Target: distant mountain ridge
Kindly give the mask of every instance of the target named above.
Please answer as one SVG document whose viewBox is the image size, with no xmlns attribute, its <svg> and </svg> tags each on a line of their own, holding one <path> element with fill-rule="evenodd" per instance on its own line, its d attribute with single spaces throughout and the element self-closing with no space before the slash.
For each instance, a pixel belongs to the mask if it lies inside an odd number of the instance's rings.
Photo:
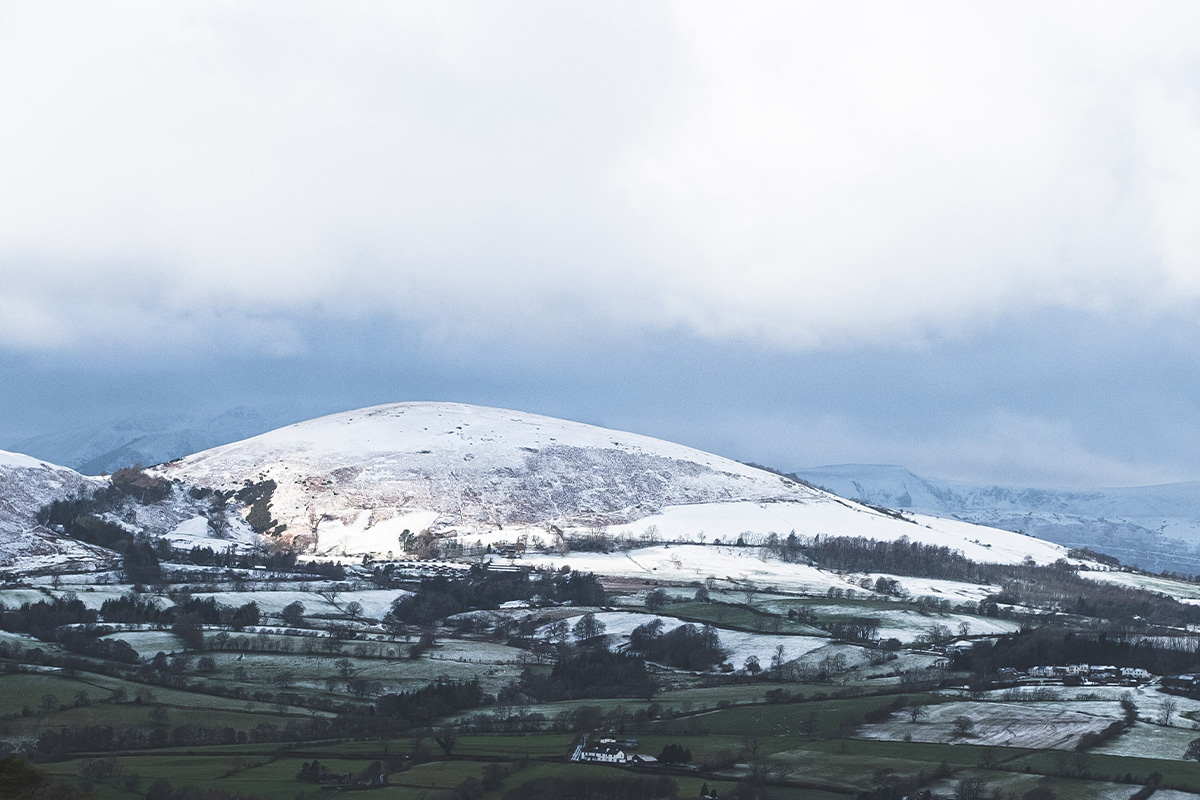
<svg viewBox="0 0 1200 800">
<path fill-rule="evenodd" d="M 300 409 L 283 407 L 251 408 L 240 406 L 212 415 L 142 417 L 116 421 L 35 436 L 6 444 L 7 449 L 66 466 L 86 475 L 99 475 L 136 465 L 148 466 L 165 462 L 262 433 L 280 426 L 304 419 L 312 415 Z"/>
<path fill-rule="evenodd" d="M 1200 573 L 1200 483 L 1181 483 L 1139 487 L 1072 489 L 1052 489 L 980 484 L 923 477 L 901 466 L 848 464 L 799 469 L 795 473 L 800 479 L 836 494 L 874 505 L 953 518 L 1034 535 L 1070 547 L 1087 547 L 1118 557 L 1124 562 L 1152 570 Z"/>
</svg>

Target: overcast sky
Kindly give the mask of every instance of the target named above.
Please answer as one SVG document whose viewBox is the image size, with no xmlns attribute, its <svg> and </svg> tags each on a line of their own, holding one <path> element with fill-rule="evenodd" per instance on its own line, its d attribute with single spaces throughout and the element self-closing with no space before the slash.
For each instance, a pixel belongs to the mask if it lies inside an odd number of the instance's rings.
<svg viewBox="0 0 1200 800">
<path fill-rule="evenodd" d="M 396 400 L 447 399 L 514 407 L 624 428 L 786 468 L 845 462 L 899 463 L 938 477 L 1048 485 L 1122 485 L 1200 478 L 1200 6 L 1194 3 L 760 3 L 292 2 L 0 3 L 0 439 L 10 442 L 40 432 L 153 412 L 188 414 L 287 401 L 314 413 Z"/>
</svg>

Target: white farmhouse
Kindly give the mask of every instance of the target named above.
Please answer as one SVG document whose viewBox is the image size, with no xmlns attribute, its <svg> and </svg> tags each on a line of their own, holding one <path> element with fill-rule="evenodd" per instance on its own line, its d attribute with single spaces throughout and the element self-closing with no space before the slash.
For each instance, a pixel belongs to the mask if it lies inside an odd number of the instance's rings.
<svg viewBox="0 0 1200 800">
<path fill-rule="evenodd" d="M 610 746 L 602 746 L 604 747 L 588 748 L 584 749 L 580 754 L 580 760 L 594 762 L 622 764 L 628 763 L 630 759 L 626 752 L 621 748 Z"/>
</svg>

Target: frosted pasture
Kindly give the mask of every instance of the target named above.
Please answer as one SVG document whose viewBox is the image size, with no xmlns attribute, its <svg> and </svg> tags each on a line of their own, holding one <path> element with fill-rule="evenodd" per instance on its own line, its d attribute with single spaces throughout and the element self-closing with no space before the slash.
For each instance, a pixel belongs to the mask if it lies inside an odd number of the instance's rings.
<svg viewBox="0 0 1200 800">
<path fill-rule="evenodd" d="M 1046 565 L 1066 556 L 1067 548 L 1025 535 L 964 522 L 916 514 L 897 519 L 853 502 L 822 494 L 820 498 L 802 502 L 761 502 L 743 501 L 670 506 L 657 513 L 630 523 L 608 527 L 609 533 L 638 538 L 652 525 L 662 539 L 694 541 L 702 535 L 710 542 L 734 543 L 742 535 L 760 539 L 773 533 L 783 538 L 791 533 L 809 537 L 820 535 L 864 537 L 890 542 L 905 537 L 913 541 L 958 550 L 972 560 L 990 563 L 1022 563 L 1027 557 Z"/>
<path fill-rule="evenodd" d="M 1127 732 L 1093 749 L 1096 753 L 1101 754 L 1136 757 L 1172 759 L 1182 760 L 1190 742 L 1200 736 L 1200 732 L 1190 727 L 1168 727 L 1146 722 L 1138 722 Z"/>
<path fill-rule="evenodd" d="M 907 643 L 929 632 L 934 625 L 948 628 L 954 636 L 960 635 L 960 625 L 967 625 L 967 635 L 973 636 L 1006 634 L 1019 630 L 1019 622 L 1010 620 L 953 613 L 922 613 L 901 600 L 889 603 L 864 605 L 831 603 L 818 605 L 813 607 L 819 621 L 834 617 L 876 619 L 879 625 L 878 634 L 880 638 L 895 638 Z"/>
<path fill-rule="evenodd" d="M 316 549 L 319 554 L 327 555 L 370 552 L 384 554 L 400 554 L 404 552 L 399 540 L 404 531 L 419 532 L 431 527 L 440 515 L 436 512 L 426 511 L 413 511 L 380 518 L 377 511 L 370 509 L 359 512 L 349 523 L 337 518 L 331 518 L 320 521 L 317 530 L 318 541 Z"/>
<path fill-rule="evenodd" d="M 1017 632 L 1020 628 L 1020 623 L 1011 620 L 956 614 L 932 615 L 923 615 L 916 611 L 898 610 L 887 610 L 880 614 L 870 612 L 862 615 L 880 618 L 879 637 L 884 638 L 895 638 L 907 643 L 924 634 L 928 634 L 933 626 L 940 625 L 949 629 L 956 637 L 963 629 L 969 636 L 996 635 Z M 968 626 L 964 629 L 959 627 Z"/>
<path fill-rule="evenodd" d="M 691 545 L 665 545 L 612 553 L 572 553 L 565 555 L 535 555 L 522 558 L 521 563 L 536 566 L 554 566 L 569 565 L 573 570 L 611 576 L 642 577 L 659 581 L 695 582 L 711 578 L 737 584 L 751 583 L 760 588 L 771 587 L 781 590 L 824 595 L 831 588 L 846 589 L 849 585 L 838 576 L 809 565 L 788 563 L 764 556 L 762 548 Z"/>
<path fill-rule="evenodd" d="M 1108 701 L 1083 702 L 959 702 L 926 706 L 926 717 L 914 723 L 905 711 L 898 712 L 885 722 L 865 725 L 859 731 L 859 738 L 897 741 L 911 735 L 912 741 L 932 743 L 950 743 L 1031 748 L 1072 750 L 1084 733 L 1098 732 L 1123 716 L 1119 703 Z M 961 715 L 971 719 L 975 723 L 966 737 L 958 736 L 953 721 Z"/>
<path fill-rule="evenodd" d="M 871 573 L 864 576 L 873 584 L 880 577 L 893 579 L 912 597 L 928 596 L 948 600 L 956 604 L 967 603 L 977 603 L 989 595 L 1000 592 L 1000 586 L 968 583 L 948 580 L 891 575 L 884 573 Z"/>
<path fill-rule="evenodd" d="M 238 592 L 234 591 L 193 594 L 195 598 L 212 598 L 222 607 L 236 607 L 255 601 L 263 613 L 276 615 L 293 602 L 302 603 L 305 616 L 344 616 L 346 607 L 350 602 L 359 602 L 363 608 L 363 616 L 372 619 L 380 619 L 388 612 L 396 599 L 410 595 L 408 591 L 395 589 L 340 592 L 336 595 L 335 602 L 331 603 L 317 592 L 305 592 L 294 590 L 271 590 Z"/>
<path fill-rule="evenodd" d="M 1151 591 L 1169 595 L 1183 602 L 1200 603 L 1200 585 L 1156 576 L 1118 571 L 1087 570 L 1078 572 L 1080 577 L 1100 582 L 1111 583 L 1126 587 Z"/>
<path fill-rule="evenodd" d="M 435 647 L 426 653 L 424 657 L 431 661 L 452 661 L 476 664 L 492 664 L 497 665 L 522 663 L 528 656 L 528 651 L 495 643 L 454 639 L 443 639 Z"/>
<path fill-rule="evenodd" d="M 125 641 L 143 657 L 152 656 L 159 652 L 172 653 L 183 649 L 182 641 L 175 634 L 168 631 L 125 631 L 105 636 L 100 638 Z"/>
<path fill-rule="evenodd" d="M 792 661 L 829 644 L 829 639 L 811 636 L 752 633 L 715 627 L 722 647 L 727 651 L 727 660 L 739 669 L 749 656 L 755 656 L 764 667 L 769 663 L 779 645 L 783 645 L 785 661 Z M 598 621 L 604 624 L 606 635 L 626 641 L 636 627 L 658 620 L 663 623 L 662 632 L 666 633 L 686 623 L 673 617 L 627 612 L 598 612 L 594 614 Z M 548 635 L 548 625 L 538 629 L 540 635 Z M 577 617 L 567 620 L 572 625 L 578 621 Z"/>
<path fill-rule="evenodd" d="M 78 591 L 74 592 L 76 598 L 88 608 L 98 610 L 107 600 L 118 599 L 132 592 L 132 585 L 103 586 L 97 587 L 93 590 Z M 138 595 L 143 599 L 151 601 L 160 607 L 170 605 L 171 601 L 160 596 L 149 594 Z M 61 597 L 71 590 L 62 589 L 51 592 L 57 597 Z"/>
<path fill-rule="evenodd" d="M 259 537 L 244 521 L 231 514 L 227 521 L 225 538 L 214 536 L 209 526 L 209 518 L 202 515 L 195 515 L 182 520 L 173 528 L 162 535 L 175 547 L 189 549 L 193 547 L 209 548 L 219 553 L 231 547 L 249 547 L 256 544 Z"/>
<path fill-rule="evenodd" d="M 49 599 L 45 593 L 36 589 L 8 589 L 0 591 L 0 602 L 9 608 L 15 608 L 27 603 L 35 603 Z"/>
</svg>

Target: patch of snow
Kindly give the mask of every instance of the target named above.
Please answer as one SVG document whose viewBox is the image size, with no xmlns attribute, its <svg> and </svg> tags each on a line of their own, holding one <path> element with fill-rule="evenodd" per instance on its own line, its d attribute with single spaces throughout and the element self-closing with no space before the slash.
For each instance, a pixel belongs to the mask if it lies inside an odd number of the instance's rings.
<svg viewBox="0 0 1200 800">
<path fill-rule="evenodd" d="M 322 520 L 317 527 L 316 552 L 321 555 L 343 555 L 360 554 L 365 552 L 391 556 L 404 554 L 400 539 L 405 530 L 416 533 L 427 529 L 434 524 L 439 516 L 438 512 L 422 511 L 403 513 L 376 521 L 374 510 L 363 510 L 349 524 L 338 518 Z"/>
<path fill-rule="evenodd" d="M 637 539 L 653 525 L 659 538 L 671 541 L 705 541 L 735 544 L 740 537 L 750 544 L 762 543 L 771 533 L 783 538 L 793 532 L 802 537 L 829 536 L 860 537 L 892 542 L 901 538 L 960 551 L 969 559 L 980 562 L 1019 564 L 1029 557 L 1040 564 L 1052 563 L 1067 556 L 1067 548 L 1019 534 L 957 521 L 917 515 L 899 519 L 853 503 L 820 499 L 803 503 L 791 502 L 758 503 L 746 501 L 673 506 L 632 523 L 608 527 L 608 533 Z"/>
<path fill-rule="evenodd" d="M 572 553 L 565 555 L 527 555 L 518 563 L 543 567 L 570 565 L 573 570 L 611 576 L 642 577 L 659 581 L 704 582 L 708 577 L 738 585 L 752 584 L 759 588 L 773 587 L 780 590 L 824 595 L 831 588 L 847 589 L 849 585 L 838 576 L 809 565 L 788 563 L 771 558 L 762 558 L 761 548 L 689 545 L 665 545 L 612 553 Z"/>
<path fill-rule="evenodd" d="M 1044 749 L 1073 750 L 1084 732 L 1098 732 L 1111 723 L 1122 718 L 1120 704 L 1111 701 L 1065 702 L 958 702 L 926 706 L 926 717 L 914 724 L 905 712 L 898 712 L 885 722 L 863 726 L 858 735 L 866 739 L 901 740 L 907 735 L 917 742 L 951 743 Z M 967 736 L 960 736 L 955 729 L 954 719 L 967 716 L 973 724 Z"/>
<path fill-rule="evenodd" d="M 227 538 L 221 538 L 214 535 L 207 516 L 197 515 L 184 520 L 162 536 L 174 547 L 184 549 L 195 547 L 208 548 L 220 552 L 232 547 L 249 547 L 257 543 L 258 537 L 247 526 L 241 525 L 229 526 Z"/>
</svg>

